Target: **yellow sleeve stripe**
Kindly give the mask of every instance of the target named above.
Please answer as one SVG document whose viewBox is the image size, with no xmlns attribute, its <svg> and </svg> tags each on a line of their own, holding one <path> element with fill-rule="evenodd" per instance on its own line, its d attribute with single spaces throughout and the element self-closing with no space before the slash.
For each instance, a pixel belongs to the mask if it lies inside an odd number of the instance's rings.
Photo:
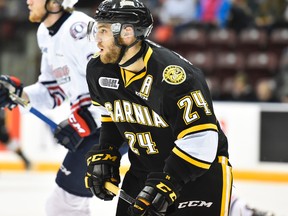
<svg viewBox="0 0 288 216">
<path fill-rule="evenodd" d="M 228 159 L 222 156 L 221 156 L 219 157 L 218 158 L 218 162 L 222 164 L 222 175 L 223 181 L 222 194 L 221 207 L 221 211 L 220 215 L 227 216 L 228 216 L 229 208 L 230 205 L 229 204 L 230 200 L 233 177 L 232 176 L 232 169 L 229 165 L 228 167 Z M 220 158 L 221 157 L 223 158 Z"/>
<path fill-rule="evenodd" d="M 100 106 L 102 105 L 97 102 L 92 100 L 92 104 L 96 106 Z"/>
<path fill-rule="evenodd" d="M 190 157 L 184 153 L 179 150 L 178 148 L 174 147 L 172 151 L 173 151 L 174 155 L 175 154 L 184 160 L 193 165 L 204 169 L 208 169 L 210 168 L 210 164 L 207 164 L 196 160 Z"/>
<path fill-rule="evenodd" d="M 210 129 L 218 131 L 218 129 L 217 125 L 209 123 L 207 124 L 205 124 L 194 126 L 184 130 L 178 134 L 177 139 L 181 139 L 182 138 L 186 135 L 194 132 L 197 132 Z"/>
<path fill-rule="evenodd" d="M 102 116 L 101 118 L 101 122 L 113 122 L 112 118 L 107 116 Z"/>
<path fill-rule="evenodd" d="M 225 165 L 228 165 L 228 158 L 224 156 L 218 156 L 218 163 Z"/>
</svg>

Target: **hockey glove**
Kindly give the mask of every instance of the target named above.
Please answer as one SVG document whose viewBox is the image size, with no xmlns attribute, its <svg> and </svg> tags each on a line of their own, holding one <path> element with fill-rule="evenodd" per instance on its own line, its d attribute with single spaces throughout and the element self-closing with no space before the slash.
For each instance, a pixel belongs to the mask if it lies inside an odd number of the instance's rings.
<svg viewBox="0 0 288 216">
<path fill-rule="evenodd" d="M 91 114 L 87 108 L 81 108 L 76 111 L 70 115 L 68 119 L 61 122 L 58 126 L 54 132 L 54 137 L 57 142 L 65 147 L 71 151 L 74 152 L 76 151 L 82 142 L 84 137 L 88 136 L 93 133 L 96 132 L 97 127 Z"/>
<path fill-rule="evenodd" d="M 23 90 L 23 86 L 21 82 L 18 78 L 11 76 L 5 75 L 1 75 L 0 78 L 0 107 L 3 108 L 8 107 L 10 110 L 17 106 L 17 105 L 10 97 L 10 92 L 14 93 L 15 94 L 20 97 L 21 97 Z"/>
<path fill-rule="evenodd" d="M 128 215 L 133 216 L 142 216 L 147 215 L 151 216 L 158 215 L 162 215 L 164 216 L 167 210 L 168 206 L 172 205 L 175 201 L 179 195 L 180 191 L 182 187 L 174 178 L 166 173 L 154 173 L 149 174 L 145 183 L 145 186 L 136 198 L 135 202 L 128 208 Z"/>
<path fill-rule="evenodd" d="M 115 146 L 102 146 L 96 145 L 86 154 L 87 166 L 87 173 L 85 178 L 85 182 L 86 188 L 89 188 L 94 195 L 99 198 L 103 200 L 111 200 L 116 196 L 104 188 L 105 181 L 111 182 L 117 186 L 120 182 L 120 177 L 119 172 L 120 162 L 121 156 L 118 150 Z"/>
<path fill-rule="evenodd" d="M 78 134 L 80 137 L 84 137 L 88 136 L 96 131 L 97 127 L 97 126 L 90 112 L 87 107 L 83 107 L 75 111 L 71 114 L 70 115 L 68 119 L 69 123 L 74 129 Z"/>
</svg>

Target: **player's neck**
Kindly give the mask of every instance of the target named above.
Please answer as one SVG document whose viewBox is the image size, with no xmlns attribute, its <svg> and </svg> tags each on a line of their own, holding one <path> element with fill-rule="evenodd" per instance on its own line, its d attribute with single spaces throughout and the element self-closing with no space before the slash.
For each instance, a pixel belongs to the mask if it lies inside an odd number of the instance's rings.
<svg viewBox="0 0 288 216">
<path fill-rule="evenodd" d="M 140 45 L 136 45 L 128 49 L 125 53 L 123 57 L 119 63 L 119 65 L 121 65 L 128 61 L 132 58 L 140 51 L 141 47 Z M 123 68 L 130 71 L 134 72 L 138 72 L 142 70 L 145 66 L 144 63 L 142 55 L 140 58 L 136 59 L 135 60 L 133 63 L 125 67 L 121 67 Z"/>
<path fill-rule="evenodd" d="M 55 14 L 49 14 L 47 18 L 43 21 L 44 24 L 47 28 L 50 27 L 56 23 L 63 14 L 63 12 Z"/>
</svg>

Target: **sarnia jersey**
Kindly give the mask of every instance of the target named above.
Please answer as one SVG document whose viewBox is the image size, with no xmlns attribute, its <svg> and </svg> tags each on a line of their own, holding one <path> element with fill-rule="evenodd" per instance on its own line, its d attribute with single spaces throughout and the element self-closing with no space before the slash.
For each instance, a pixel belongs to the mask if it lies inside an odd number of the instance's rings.
<svg viewBox="0 0 288 216">
<path fill-rule="evenodd" d="M 135 169 L 146 171 L 162 171 L 166 160 L 171 154 L 183 160 L 185 165 L 190 166 L 189 170 L 200 170 L 204 172 L 208 170 L 212 162 L 219 156 L 224 156 L 228 158 L 228 145 L 227 140 L 218 123 L 214 113 L 211 97 L 203 73 L 196 67 L 176 53 L 147 40 L 142 43 L 145 49 L 143 57 L 145 64 L 145 71 L 134 73 L 124 69 L 115 64 L 103 64 L 99 57 L 95 56 L 89 62 L 87 68 L 87 81 L 93 105 L 104 106 L 109 115 L 102 117 L 102 129 L 107 122 L 115 124 L 124 140 L 129 144 L 131 165 Z M 110 142 L 115 145 L 120 145 L 115 140 L 116 132 L 104 130 L 100 133 L 110 133 L 111 142 L 107 135 L 104 142 Z"/>
</svg>

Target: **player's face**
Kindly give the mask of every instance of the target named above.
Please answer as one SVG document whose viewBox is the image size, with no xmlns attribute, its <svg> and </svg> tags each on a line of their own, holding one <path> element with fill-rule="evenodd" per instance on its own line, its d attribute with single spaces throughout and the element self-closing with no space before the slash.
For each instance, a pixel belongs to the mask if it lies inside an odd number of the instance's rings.
<svg viewBox="0 0 288 216">
<path fill-rule="evenodd" d="M 105 64 L 110 63 L 116 63 L 119 57 L 120 53 L 120 49 L 115 43 L 112 31 L 111 30 L 111 24 L 107 24 L 99 23 L 101 24 L 97 24 L 97 30 L 95 34 L 96 41 L 99 49 L 100 49 L 100 57 L 101 61 Z"/>
<path fill-rule="evenodd" d="M 45 6 L 46 0 L 27 0 L 26 3 L 27 1 L 28 8 L 30 12 L 29 13 L 29 20 L 32 22 L 41 22 L 42 17 L 45 15 L 46 11 Z"/>
</svg>

